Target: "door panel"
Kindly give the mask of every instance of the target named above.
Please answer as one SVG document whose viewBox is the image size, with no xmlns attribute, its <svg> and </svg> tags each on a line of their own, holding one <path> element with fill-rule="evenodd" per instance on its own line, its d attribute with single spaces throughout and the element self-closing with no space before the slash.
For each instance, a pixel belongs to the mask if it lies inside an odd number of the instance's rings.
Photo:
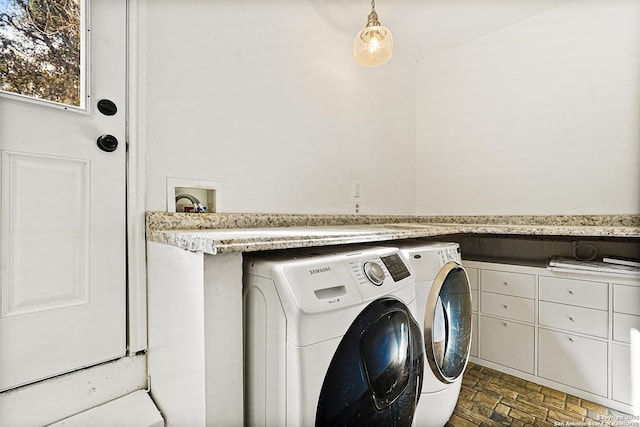
<svg viewBox="0 0 640 427">
<path fill-rule="evenodd" d="M 3 194 L 7 195 L 6 209 L 3 213 L 3 219 L 7 226 L 7 267 L 2 286 L 3 304 L 2 311 L 3 317 L 88 303 L 89 291 L 89 281 L 87 267 L 90 255 L 89 240 L 89 184 L 90 162 L 82 160 L 3 151 L 2 156 L 3 180 Z M 38 197 L 38 203 L 47 206 L 46 215 L 33 207 L 32 197 Z M 51 248 L 58 248 L 53 254 Z M 58 252 L 67 256 L 57 256 Z"/>
<path fill-rule="evenodd" d="M 123 356 L 126 350 L 125 227 L 125 117 L 126 0 L 94 0 L 87 4 L 90 16 L 85 29 L 90 46 L 89 69 L 90 82 L 87 97 L 87 111 L 52 107 L 43 103 L 0 97 L 0 224 L 1 293 L 0 340 L 0 391 Z M 95 141 L 102 134 L 112 134 L 121 142 L 116 151 L 108 153 L 99 149 Z M 100 99 L 111 99 L 119 109 L 115 115 L 105 116 L 95 106 Z"/>
</svg>

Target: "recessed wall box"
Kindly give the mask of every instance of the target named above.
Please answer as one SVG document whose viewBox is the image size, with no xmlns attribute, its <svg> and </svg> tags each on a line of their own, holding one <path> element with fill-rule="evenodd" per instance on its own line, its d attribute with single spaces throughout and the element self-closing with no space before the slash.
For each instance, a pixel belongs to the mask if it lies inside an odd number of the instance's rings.
<svg viewBox="0 0 640 427">
<path fill-rule="evenodd" d="M 198 209 L 194 206 L 194 199 L 198 201 L 203 212 L 220 212 L 220 193 L 222 185 L 222 181 L 217 181 L 177 178 L 167 178 L 167 212 L 194 212 Z M 187 195 L 187 197 L 182 197 L 176 201 L 176 197 L 181 195 Z"/>
</svg>

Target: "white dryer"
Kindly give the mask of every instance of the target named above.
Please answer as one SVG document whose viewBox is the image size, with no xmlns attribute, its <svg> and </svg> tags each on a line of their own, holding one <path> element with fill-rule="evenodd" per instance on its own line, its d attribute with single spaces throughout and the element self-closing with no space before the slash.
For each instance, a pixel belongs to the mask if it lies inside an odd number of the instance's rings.
<svg viewBox="0 0 640 427">
<path fill-rule="evenodd" d="M 414 275 L 397 249 L 366 246 L 347 246 L 288 251 L 274 251 L 244 256 L 245 424 L 251 426 L 286 426 L 290 427 L 354 425 L 373 426 L 411 426 L 420 391 L 423 372 L 423 347 L 420 329 L 412 314 L 415 307 Z"/>
<path fill-rule="evenodd" d="M 472 334 L 472 317 L 471 290 L 467 274 L 461 264 L 460 248 L 458 243 L 446 243 L 413 240 L 409 241 L 394 242 L 413 269 L 415 277 L 417 311 L 416 316 L 418 323 L 422 326 L 426 360 L 422 392 L 414 420 L 416 427 L 443 427 L 453 413 L 460 392 L 462 377 L 468 361 Z"/>
</svg>

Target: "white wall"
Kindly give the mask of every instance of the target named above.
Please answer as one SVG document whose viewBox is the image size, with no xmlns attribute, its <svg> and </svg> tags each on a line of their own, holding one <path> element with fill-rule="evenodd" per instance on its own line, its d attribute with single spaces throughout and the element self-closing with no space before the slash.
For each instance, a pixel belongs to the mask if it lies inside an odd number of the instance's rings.
<svg viewBox="0 0 640 427">
<path fill-rule="evenodd" d="M 636 0 L 581 0 L 572 2 L 419 61 L 417 71 L 417 157 L 416 208 L 418 214 L 624 214 L 640 212 L 640 86 L 639 81 L 640 3 Z"/>
<path fill-rule="evenodd" d="M 369 69 L 357 65 L 352 59 L 351 46 L 356 33 L 365 23 L 369 4 L 299 0 L 262 1 L 256 0 L 148 0 L 142 26 L 146 42 L 139 53 L 146 59 L 142 91 L 145 95 L 146 141 L 147 210 L 166 210 L 166 181 L 167 177 L 222 181 L 218 211 L 240 212 L 353 213 L 352 189 L 354 180 L 361 182 L 361 213 L 409 214 L 415 211 L 415 62 L 402 60 L 403 52 L 395 52 L 393 61 L 381 68 Z"/>
<path fill-rule="evenodd" d="M 144 129 L 146 136 L 146 210 L 166 210 L 166 178 L 192 178 L 199 181 L 222 181 L 217 210 L 238 212 L 353 213 L 352 182 L 361 182 L 361 212 L 375 214 L 584 214 L 640 212 L 639 58 L 639 6 L 636 0 L 555 0 L 516 2 L 485 0 L 419 2 L 404 0 L 376 4 L 382 22 L 393 30 L 397 40 L 393 61 L 377 69 L 360 68 L 352 59 L 351 44 L 356 31 L 364 24 L 369 4 L 308 0 L 183 0 L 140 0 L 143 6 L 141 58 Z M 416 55 L 429 55 L 416 63 Z"/>
</svg>

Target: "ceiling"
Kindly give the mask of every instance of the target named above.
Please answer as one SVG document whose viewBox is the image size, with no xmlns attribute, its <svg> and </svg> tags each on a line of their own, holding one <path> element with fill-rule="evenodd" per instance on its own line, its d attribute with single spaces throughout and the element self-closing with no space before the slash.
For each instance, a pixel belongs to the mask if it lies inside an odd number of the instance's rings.
<svg viewBox="0 0 640 427">
<path fill-rule="evenodd" d="M 498 31 L 503 28 L 548 10 L 576 0 L 377 0 L 376 7 L 381 23 L 393 32 L 396 46 L 394 56 L 404 51 L 406 55 L 411 55 L 416 61 L 482 36 Z M 343 16 L 348 15 L 340 24 L 354 28 L 364 27 L 370 8 L 370 0 L 327 0 L 323 5 L 334 18 L 339 14 Z"/>
</svg>

